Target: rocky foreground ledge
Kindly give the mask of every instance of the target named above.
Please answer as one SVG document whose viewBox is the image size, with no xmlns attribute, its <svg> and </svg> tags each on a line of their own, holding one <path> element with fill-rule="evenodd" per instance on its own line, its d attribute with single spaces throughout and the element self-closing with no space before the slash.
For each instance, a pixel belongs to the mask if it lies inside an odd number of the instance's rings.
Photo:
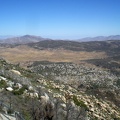
<svg viewBox="0 0 120 120">
<path fill-rule="evenodd" d="M 94 83 L 99 83 L 98 85 L 102 83 L 101 80 L 103 81 L 105 78 L 105 83 L 109 83 L 109 87 L 114 86 L 112 90 L 116 90 L 119 89 L 119 86 L 116 86 L 116 82 L 119 78 L 107 72 L 102 71 L 102 68 L 100 71 L 97 69 L 91 69 L 85 66 L 80 68 L 81 72 L 78 72 L 80 77 L 83 81 L 85 81 L 83 85 L 87 85 L 86 89 L 90 90 L 89 91 L 89 95 L 84 88 L 84 90 L 79 87 L 79 88 L 75 87 L 78 85 L 70 83 L 73 81 L 69 81 L 66 83 L 65 79 L 61 80 L 57 80 L 49 78 L 43 74 L 37 73 L 33 71 L 27 70 L 21 68 L 17 65 L 10 64 L 3 60 L 1 60 L 0 63 L 0 99 L 10 106 L 13 110 L 21 112 L 25 119 L 29 120 L 33 119 L 30 117 L 36 117 L 37 120 L 42 120 L 40 119 L 44 118 L 48 119 L 48 116 L 52 120 L 107 120 L 119 120 L 120 118 L 120 107 L 113 102 L 108 99 L 107 97 L 103 99 L 100 95 L 102 93 L 102 89 L 104 94 L 105 90 L 101 88 L 99 92 L 95 94 L 94 95 L 92 90 L 99 90 L 96 88 L 92 88 L 91 90 L 91 86 L 92 76 L 94 76 Z M 120 95 L 118 90 L 118 94 L 114 93 L 113 95 L 116 95 L 118 99 Z M 66 79 L 68 78 L 64 75 L 61 70 L 61 77 L 62 75 L 67 78 Z M 72 73 L 74 78 L 77 73 Z M 71 68 L 67 69 L 69 74 L 71 73 L 69 69 Z M 1 114 L 2 118 L 5 114 Z M 9 111 L 8 110 L 3 112 L 5 113 Z M 72 70 L 72 72 L 73 72 L 77 70 Z M 107 81 L 106 78 L 110 78 Z M 104 75 L 102 78 L 101 74 Z M 88 78 L 88 84 L 84 84 L 87 83 Z M 58 76 L 58 72 L 56 75 Z M 99 78 L 98 76 L 97 74 L 99 74 Z M 84 71 L 84 74 L 80 74 L 83 73 Z M 11 116 L 6 115 L 9 117 Z M 69 65 L 66 66 L 69 67 Z M 73 64 L 72 67 L 74 67 Z M 40 68 L 43 69 L 43 67 Z M 13 119 L 14 120 L 14 116 Z"/>
</svg>

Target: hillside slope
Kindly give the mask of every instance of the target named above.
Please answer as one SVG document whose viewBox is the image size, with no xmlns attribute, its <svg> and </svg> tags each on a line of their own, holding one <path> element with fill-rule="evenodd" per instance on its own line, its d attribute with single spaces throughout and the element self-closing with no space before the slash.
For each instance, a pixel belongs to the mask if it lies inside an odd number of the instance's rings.
<svg viewBox="0 0 120 120">
<path fill-rule="evenodd" d="M 43 102 L 41 98 L 43 98 L 43 93 L 47 96 L 49 96 L 51 108 L 51 111 L 53 111 L 53 120 L 57 120 L 56 119 L 57 116 L 58 120 L 70 119 L 68 120 L 80 120 L 82 117 L 82 120 L 88 119 L 91 120 L 96 119 L 100 120 L 102 119 L 107 120 L 111 120 L 120 119 L 120 111 L 119 106 L 116 104 L 117 103 L 109 98 L 112 93 L 114 96 L 114 100 L 116 100 L 120 100 L 119 86 L 117 86 L 116 82 L 119 78 L 115 75 L 111 75 L 109 72 L 94 68 L 91 68 L 83 65 L 77 66 L 75 64 L 67 63 L 46 63 L 46 62 L 34 64 L 33 66 L 28 67 L 32 67 L 32 71 L 30 70 L 23 70 L 25 69 L 19 67 L 19 65 L 15 65 L 8 63 L 2 59 L 0 59 L 0 83 L 1 81 L 0 88 L 0 99 L 8 104 L 12 105 L 12 109 L 16 110 L 21 112 L 26 119 L 27 120 L 31 120 L 33 116 L 31 116 L 31 107 L 39 104 L 41 106 L 40 102 Z M 68 74 L 74 77 L 78 75 L 82 78 L 79 82 L 83 81 L 83 87 L 79 85 L 79 88 L 75 87 L 77 84 L 75 83 L 76 79 L 73 81 L 67 78 Z M 103 85 L 108 85 L 108 88 L 104 89 L 98 89 L 105 86 L 101 86 L 103 81 Z M 34 66 L 40 68 L 40 71 L 33 70 Z M 9 87 L 10 87 L 14 90 L 10 91 L 7 91 L 8 86 Z M 64 78 L 60 79 L 56 79 L 57 77 L 61 77 L 63 74 Z M 100 95 L 101 94 L 102 94 L 106 92 L 107 97 Z M 95 88 L 97 87 L 94 86 L 99 84 L 97 83 L 100 83 L 100 87 Z M 57 76 L 54 79 L 49 75 Z M 54 103 L 56 107 L 52 107 Z M 67 79 L 65 79 L 65 75 L 66 76 Z M 117 99 L 116 98 L 116 93 L 117 95 Z M 39 96 L 34 96 L 34 95 L 38 95 Z M 17 87 L 21 86 L 21 88 Z M 85 88 L 84 90 L 84 86 L 86 86 Z M 32 101 L 34 98 L 34 102 Z M 34 115 L 38 115 L 37 113 Z M 93 81 L 92 79 L 94 79 L 94 82 Z M 88 79 L 91 78 L 91 80 Z M 68 81 L 67 83 L 65 82 Z M 15 85 L 20 85 L 18 86 Z"/>
<path fill-rule="evenodd" d="M 110 55 L 114 55 L 117 54 L 117 56 L 120 52 L 120 42 L 119 40 L 113 41 L 115 40 L 111 41 L 113 40 L 109 41 L 96 41 L 86 42 L 82 42 L 66 41 L 59 41 L 61 40 L 56 41 L 50 40 L 45 40 L 47 41 L 43 41 L 31 44 L 32 43 L 28 44 L 28 46 L 38 49 L 60 49 L 62 48 L 67 50 L 78 51 L 103 51 Z"/>
</svg>

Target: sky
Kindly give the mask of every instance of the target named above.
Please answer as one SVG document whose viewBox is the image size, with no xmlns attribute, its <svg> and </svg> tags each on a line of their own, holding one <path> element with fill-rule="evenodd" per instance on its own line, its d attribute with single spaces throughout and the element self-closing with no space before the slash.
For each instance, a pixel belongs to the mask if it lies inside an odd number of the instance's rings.
<svg viewBox="0 0 120 120">
<path fill-rule="evenodd" d="M 114 35 L 120 35 L 120 0 L 0 0 L 0 36 L 9 35 L 17 36 L 20 35 L 25 35 L 27 34 L 40 36 L 55 39 L 77 39 L 85 37 L 105 36 Z"/>
</svg>

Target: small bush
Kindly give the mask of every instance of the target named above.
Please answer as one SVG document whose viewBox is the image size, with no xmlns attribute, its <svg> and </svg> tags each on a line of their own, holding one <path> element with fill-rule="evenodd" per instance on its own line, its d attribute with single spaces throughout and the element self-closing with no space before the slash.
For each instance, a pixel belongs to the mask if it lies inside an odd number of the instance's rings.
<svg viewBox="0 0 120 120">
<path fill-rule="evenodd" d="M 120 79 L 118 79 L 116 83 L 119 88 L 120 86 Z"/>
<path fill-rule="evenodd" d="M 73 102 L 74 100 L 75 105 L 85 108 L 85 110 L 88 110 L 88 108 L 83 101 L 77 99 L 77 96 L 74 95 L 73 98 Z"/>
<path fill-rule="evenodd" d="M 120 118 L 114 118 L 114 120 L 120 120 Z"/>
<path fill-rule="evenodd" d="M 5 88 L 7 85 L 7 83 L 3 80 L 1 80 L 0 83 L 0 88 Z"/>
<path fill-rule="evenodd" d="M 8 109 L 7 113 L 8 111 L 8 114 L 13 114 L 14 112 L 14 110 L 12 109 Z"/>
<path fill-rule="evenodd" d="M 27 86 L 25 84 L 23 87 L 18 90 L 13 90 L 13 94 L 16 95 L 22 95 L 24 92 L 26 88 L 27 90 Z"/>
</svg>

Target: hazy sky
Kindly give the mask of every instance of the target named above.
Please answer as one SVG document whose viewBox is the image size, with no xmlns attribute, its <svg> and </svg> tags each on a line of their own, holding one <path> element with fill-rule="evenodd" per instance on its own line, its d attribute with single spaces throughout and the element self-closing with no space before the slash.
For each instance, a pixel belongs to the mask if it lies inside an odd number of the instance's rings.
<svg viewBox="0 0 120 120">
<path fill-rule="evenodd" d="M 43 37 L 69 39 L 75 39 L 83 37 L 87 37 L 89 36 L 91 37 L 105 35 L 105 36 L 112 35 L 120 34 L 120 0 L 0 0 L 0 35 L 23 35 L 28 34 L 41 36 Z"/>
</svg>

